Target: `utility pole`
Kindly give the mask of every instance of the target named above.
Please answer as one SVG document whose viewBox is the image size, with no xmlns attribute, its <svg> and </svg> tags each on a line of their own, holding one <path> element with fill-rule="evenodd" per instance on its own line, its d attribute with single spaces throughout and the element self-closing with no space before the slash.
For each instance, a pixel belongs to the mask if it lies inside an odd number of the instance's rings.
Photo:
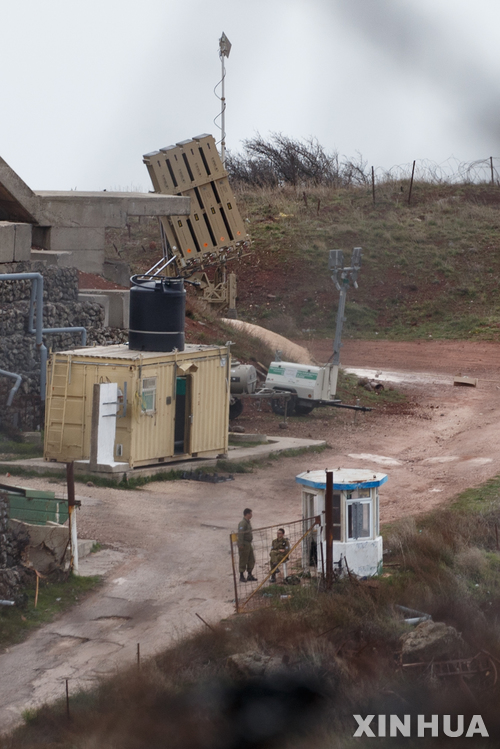
<svg viewBox="0 0 500 749">
<path fill-rule="evenodd" d="M 333 365 L 340 365 L 340 358 L 341 338 L 343 326 L 345 319 L 345 308 L 347 291 L 350 286 L 357 288 L 357 275 L 361 266 L 362 248 L 358 247 L 353 249 L 351 261 L 351 266 L 344 267 L 344 256 L 342 250 L 331 250 L 329 254 L 329 268 L 332 272 L 332 278 L 339 293 L 339 301 L 336 320 L 336 328 L 333 346 Z"/>
</svg>

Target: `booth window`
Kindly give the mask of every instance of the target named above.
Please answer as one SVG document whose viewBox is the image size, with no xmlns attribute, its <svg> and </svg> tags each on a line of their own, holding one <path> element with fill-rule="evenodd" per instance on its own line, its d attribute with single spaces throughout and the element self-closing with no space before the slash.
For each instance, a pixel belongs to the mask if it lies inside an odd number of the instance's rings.
<svg viewBox="0 0 500 749">
<path fill-rule="evenodd" d="M 150 377 L 142 379 L 142 392 L 141 405 L 142 411 L 149 413 L 154 412 L 156 407 L 156 377 Z"/>
<path fill-rule="evenodd" d="M 333 541 L 341 541 L 341 497 L 340 493 L 333 493 L 332 519 L 333 523 Z"/>
<path fill-rule="evenodd" d="M 347 511 L 348 539 L 371 538 L 371 501 L 349 501 L 347 504 Z"/>
</svg>

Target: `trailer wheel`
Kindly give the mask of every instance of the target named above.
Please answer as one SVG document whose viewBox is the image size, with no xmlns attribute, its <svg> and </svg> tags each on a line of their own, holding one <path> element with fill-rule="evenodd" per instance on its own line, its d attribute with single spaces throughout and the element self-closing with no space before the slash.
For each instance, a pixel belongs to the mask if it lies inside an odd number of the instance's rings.
<svg viewBox="0 0 500 749">
<path fill-rule="evenodd" d="M 313 411 L 314 407 L 313 405 L 304 405 L 297 403 L 295 406 L 295 414 L 300 416 L 303 415 L 307 415 L 311 413 Z"/>
<path fill-rule="evenodd" d="M 271 407 L 273 412 L 278 415 L 283 416 L 285 415 L 285 403 L 286 405 L 286 412 L 287 416 L 292 415 L 294 411 L 296 402 L 296 397 L 293 393 L 290 399 L 286 400 L 282 397 L 271 398 Z"/>
<path fill-rule="evenodd" d="M 230 403 L 229 412 L 229 420 L 232 421 L 239 417 L 242 413 L 244 407 L 242 399 L 235 398 L 234 403 Z"/>
</svg>

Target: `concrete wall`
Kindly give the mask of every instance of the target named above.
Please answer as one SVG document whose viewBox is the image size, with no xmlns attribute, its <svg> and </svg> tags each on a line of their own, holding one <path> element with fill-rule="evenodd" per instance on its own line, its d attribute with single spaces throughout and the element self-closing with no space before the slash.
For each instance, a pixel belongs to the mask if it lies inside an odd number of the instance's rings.
<svg viewBox="0 0 500 749">
<path fill-rule="evenodd" d="M 32 191 L 6 162 L 0 158 L 0 264 L 30 260 L 31 243 L 39 249 L 35 258 L 47 264 L 56 264 L 60 267 L 74 267 L 88 273 L 103 274 L 105 262 L 105 228 L 122 228 L 126 226 L 130 216 L 182 216 L 190 214 L 190 198 L 177 196 L 146 193 L 87 192 L 67 191 Z M 40 249 L 52 253 L 40 257 Z M 30 234 L 33 226 L 33 240 Z"/>
</svg>

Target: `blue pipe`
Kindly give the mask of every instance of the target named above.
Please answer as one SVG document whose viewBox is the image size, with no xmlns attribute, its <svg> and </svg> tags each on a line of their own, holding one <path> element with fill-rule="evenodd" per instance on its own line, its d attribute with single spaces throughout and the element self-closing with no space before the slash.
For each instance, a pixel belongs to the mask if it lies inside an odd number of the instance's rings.
<svg viewBox="0 0 500 749">
<path fill-rule="evenodd" d="M 37 324 L 36 331 L 29 331 L 36 333 L 36 346 L 40 353 L 40 389 L 41 401 L 44 402 L 46 394 L 46 377 L 47 355 L 47 350 L 43 342 L 42 334 L 43 316 L 43 276 L 39 273 L 15 273 L 11 274 L 0 274 L 0 280 L 31 280 L 35 282 L 32 287 L 32 298 L 33 296 L 33 288 L 36 284 L 39 288 L 39 292 L 36 296 L 37 320 Z"/>
<path fill-rule="evenodd" d="M 82 346 L 86 346 L 87 332 L 84 327 L 62 328 L 43 328 L 43 276 L 38 272 L 27 273 L 0 274 L 0 280 L 33 280 L 31 290 L 28 328 L 28 332 L 36 335 L 36 346 L 40 353 L 40 396 L 43 403 L 46 399 L 47 349 L 43 342 L 43 334 L 72 333 L 80 333 Z M 0 369 L 0 374 L 19 378 L 10 392 L 7 405 L 11 405 L 13 398 L 19 387 L 22 379 L 20 375 L 6 372 Z M 36 329 L 33 328 L 35 308 L 36 310 Z"/>
<path fill-rule="evenodd" d="M 12 404 L 13 398 L 20 386 L 22 379 L 21 375 L 13 373 L 0 369 L 0 375 L 17 379 L 9 394 L 8 399 L 6 405 L 9 406 Z"/>
<path fill-rule="evenodd" d="M 45 334 L 74 333 L 81 333 L 81 342 L 82 346 L 86 346 L 87 332 L 85 327 L 73 327 L 51 328 L 42 328 L 42 333 Z M 37 304 L 37 322 L 38 320 L 38 293 L 35 285 L 33 285 L 31 291 L 30 308 L 29 313 L 28 332 L 33 333 L 37 332 L 33 328 L 33 323 L 35 304 Z M 41 292 L 43 296 L 43 276 L 42 278 Z M 42 307 L 42 316 L 43 314 L 43 305 Z"/>
<path fill-rule="evenodd" d="M 82 337 L 82 346 L 86 346 L 87 332 L 84 327 L 62 328 L 43 328 L 43 278 L 42 274 L 33 272 L 34 273 L 22 273 L 0 274 L 0 280 L 32 280 L 29 315 L 28 332 L 36 335 L 36 346 L 40 353 L 40 394 L 42 403 L 46 400 L 46 381 L 47 359 L 47 349 L 43 342 L 43 334 L 70 333 L 80 333 Z M 13 397 L 19 386 L 20 382 L 14 386 L 9 395 L 8 405 L 10 405 Z M 36 308 L 36 329 L 33 328 L 34 311 Z M 12 376 L 21 378 L 20 374 Z"/>
</svg>

